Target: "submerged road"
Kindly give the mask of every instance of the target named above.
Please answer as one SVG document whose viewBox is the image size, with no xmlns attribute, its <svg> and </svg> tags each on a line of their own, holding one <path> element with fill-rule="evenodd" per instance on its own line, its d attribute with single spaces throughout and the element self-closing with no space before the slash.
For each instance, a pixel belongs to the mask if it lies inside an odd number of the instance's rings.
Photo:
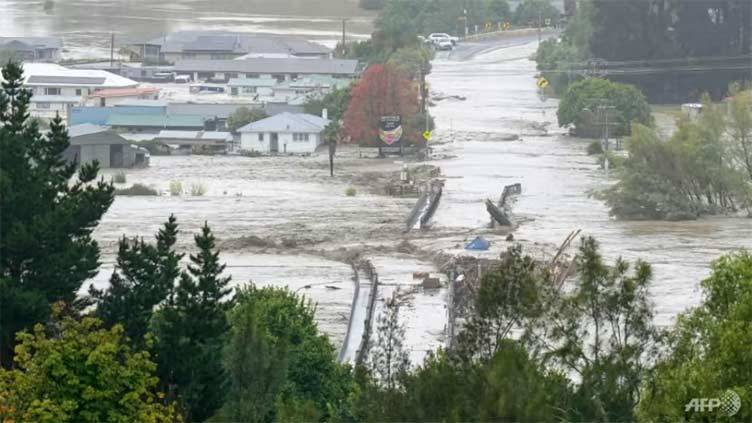
<svg viewBox="0 0 752 423">
<path fill-rule="evenodd" d="M 448 99 L 437 102 L 431 110 L 438 124 L 434 139 L 440 144 L 435 147 L 436 152 L 453 158 L 435 161 L 447 178 L 444 197 L 434 218 L 436 229 L 483 228 L 489 221 L 481 202 L 486 198 L 497 198 L 504 184 L 522 183 L 523 191 L 514 208 L 516 216 L 523 222 L 515 233 L 517 239 L 534 243 L 557 245 L 573 230 L 582 228 L 583 234 L 595 236 L 602 246 L 602 252 L 609 260 L 621 256 L 631 261 L 642 259 L 653 265 L 654 279 L 651 291 L 656 307 L 656 322 L 661 325 L 671 324 L 676 315 L 699 301 L 699 282 L 708 275 L 710 262 L 723 254 L 739 248 L 752 248 L 752 222 L 744 218 L 717 217 L 685 222 L 628 222 L 611 219 L 606 206 L 591 194 L 614 183 L 585 152 L 587 141 L 567 137 L 556 123 L 557 99 L 540 97 L 535 82 L 535 63 L 529 60 L 537 48 L 537 36 L 522 36 L 487 42 L 462 44 L 450 54 L 441 54 L 433 63 L 433 70 L 428 80 L 432 91 L 448 96 L 464 96 L 466 101 Z M 505 135 L 520 135 L 524 141 L 502 141 Z M 547 126 L 548 134 L 536 130 Z"/>
</svg>

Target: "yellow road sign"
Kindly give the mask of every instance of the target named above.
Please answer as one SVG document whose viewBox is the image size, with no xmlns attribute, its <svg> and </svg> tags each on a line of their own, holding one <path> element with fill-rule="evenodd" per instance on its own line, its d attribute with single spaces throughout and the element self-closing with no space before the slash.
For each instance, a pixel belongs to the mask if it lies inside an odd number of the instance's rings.
<svg viewBox="0 0 752 423">
<path fill-rule="evenodd" d="M 425 131 L 423 134 L 423 136 L 426 141 L 430 140 L 431 134 L 431 132 L 429 131 Z"/>
<path fill-rule="evenodd" d="M 537 86 L 542 89 L 548 87 L 549 83 L 545 78 L 541 77 L 542 78 L 539 78 L 537 82 Z"/>
</svg>

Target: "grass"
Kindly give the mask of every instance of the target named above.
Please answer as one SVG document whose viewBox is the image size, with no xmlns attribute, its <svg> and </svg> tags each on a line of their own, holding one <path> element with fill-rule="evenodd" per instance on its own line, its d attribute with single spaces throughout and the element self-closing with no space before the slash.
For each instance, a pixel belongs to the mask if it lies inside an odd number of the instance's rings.
<svg viewBox="0 0 752 423">
<path fill-rule="evenodd" d="M 182 195 L 183 191 L 182 184 L 180 181 L 171 181 L 169 187 L 170 194 L 173 196 L 178 196 Z"/>
<path fill-rule="evenodd" d="M 122 184 L 127 182 L 127 176 L 125 172 L 123 171 L 119 171 L 113 175 L 112 180 L 115 184 L 116 183 Z"/>
<path fill-rule="evenodd" d="M 132 186 L 127 188 L 119 189 L 115 190 L 115 195 L 128 196 L 157 196 L 159 195 L 158 191 L 148 186 L 141 184 L 136 183 Z"/>
<path fill-rule="evenodd" d="M 356 196 L 357 192 L 355 188 L 353 187 L 348 187 L 345 191 L 345 195 L 349 197 L 353 197 Z"/>
<path fill-rule="evenodd" d="M 194 183 L 191 187 L 191 195 L 194 196 L 202 196 L 206 194 L 207 190 L 206 186 L 204 184 L 198 183 L 199 184 Z"/>
</svg>

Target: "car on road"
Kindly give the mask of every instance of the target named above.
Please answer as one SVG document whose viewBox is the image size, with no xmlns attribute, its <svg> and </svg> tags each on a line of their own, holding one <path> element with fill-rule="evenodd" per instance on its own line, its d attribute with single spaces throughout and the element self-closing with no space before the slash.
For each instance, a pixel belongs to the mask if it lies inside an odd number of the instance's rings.
<svg viewBox="0 0 752 423">
<path fill-rule="evenodd" d="M 452 42 L 448 40 L 439 40 L 434 42 L 434 45 L 436 49 L 441 50 L 451 50 L 454 48 L 455 44 Z"/>
<path fill-rule="evenodd" d="M 449 35 L 445 33 L 433 33 L 428 36 L 428 39 L 436 45 L 442 41 L 449 41 L 452 45 L 456 45 L 460 38 Z"/>
</svg>

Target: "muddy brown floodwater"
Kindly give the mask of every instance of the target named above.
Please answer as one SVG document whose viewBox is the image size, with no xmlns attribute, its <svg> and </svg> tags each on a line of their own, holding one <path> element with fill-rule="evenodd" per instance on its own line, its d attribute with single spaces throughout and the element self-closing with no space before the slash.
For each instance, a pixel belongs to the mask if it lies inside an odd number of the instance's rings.
<svg viewBox="0 0 752 423">
<path fill-rule="evenodd" d="M 711 218 L 685 222 L 627 222 L 610 219 L 607 207 L 589 194 L 613 183 L 585 152 L 586 142 L 567 137 L 556 125 L 557 100 L 540 98 L 535 83 L 535 63 L 529 60 L 538 42 L 533 38 L 500 41 L 495 45 L 465 45 L 463 49 L 484 53 L 469 57 L 460 51 L 435 61 L 429 82 L 433 91 L 466 97 L 466 101 L 446 100 L 438 102 L 431 110 L 438 123 L 435 140 L 447 143 L 436 147 L 438 152 L 457 156 L 453 159 L 437 162 L 447 177 L 445 195 L 435 217 L 437 228 L 480 227 L 489 222 L 481 199 L 498 197 L 503 185 L 520 182 L 524 189 L 514 208 L 518 218 L 524 220 L 515 233 L 515 238 L 531 243 L 558 244 L 575 228 L 598 239 L 606 256 L 612 259 L 620 255 L 631 261 L 640 258 L 652 264 L 655 276 L 651 294 L 656 306 L 658 324 L 669 324 L 678 313 L 697 303 L 700 297 L 698 282 L 708 274 L 710 262 L 725 253 L 741 248 L 752 248 L 752 220 L 745 218 Z M 508 134 L 521 135 L 522 141 L 500 141 Z M 539 130 L 544 124 L 548 130 L 546 136 Z"/>
</svg>

